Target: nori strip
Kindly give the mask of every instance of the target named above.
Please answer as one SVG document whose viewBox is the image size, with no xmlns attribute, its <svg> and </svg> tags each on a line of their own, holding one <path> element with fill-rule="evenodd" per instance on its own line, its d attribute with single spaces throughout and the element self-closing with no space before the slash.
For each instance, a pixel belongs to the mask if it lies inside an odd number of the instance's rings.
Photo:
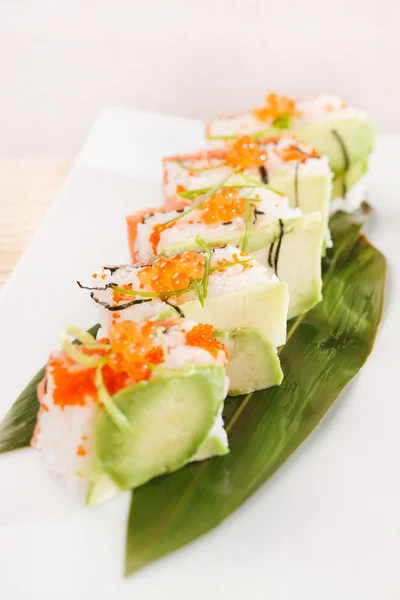
<svg viewBox="0 0 400 600">
<path fill-rule="evenodd" d="M 101 301 L 95 297 L 93 292 L 89 295 L 94 301 L 103 307 L 110 311 L 120 311 L 131 307 L 135 305 L 143 303 L 152 301 L 154 298 L 144 298 L 131 301 L 124 304 L 113 306 L 106 302 Z"/>
<path fill-rule="evenodd" d="M 180 317 L 184 318 L 185 316 L 182 310 L 177 306 L 169 302 L 167 298 L 162 300 L 164 301 L 163 302 L 174 309 L 178 314 Z"/>
<path fill-rule="evenodd" d="M 276 275 L 278 276 L 278 271 L 277 273 L 279 257 L 281 245 L 284 233 L 284 225 L 282 219 L 279 219 L 280 232 L 276 249 L 274 261 L 274 270 Z"/>
<path fill-rule="evenodd" d="M 275 243 L 275 239 L 271 244 L 269 249 L 268 260 L 268 264 L 270 268 L 273 268 L 274 263 L 273 262 L 273 255 Z"/>
<path fill-rule="evenodd" d="M 255 208 L 254 213 L 254 217 L 253 224 L 254 226 L 257 222 L 258 215 L 265 215 L 265 212 L 261 211 L 260 211 Z"/>
<path fill-rule="evenodd" d="M 76 282 L 81 289 L 83 289 L 93 291 L 93 290 L 100 291 L 104 291 L 116 285 L 115 283 L 109 283 L 102 287 L 98 287 L 92 286 L 94 287 L 86 286 L 82 285 L 78 280 L 77 282 Z"/>
<path fill-rule="evenodd" d="M 127 266 L 128 265 L 119 265 L 117 266 L 104 266 L 101 268 L 106 269 L 110 272 L 111 275 L 115 273 L 118 270 Z"/>
<path fill-rule="evenodd" d="M 280 231 L 278 238 L 274 240 L 271 244 L 269 249 L 268 260 L 268 265 L 273 268 L 276 275 L 278 275 L 277 271 L 278 267 L 279 257 L 281 245 L 284 234 L 284 225 L 282 219 L 279 219 L 279 223 Z M 276 244 L 276 250 L 275 247 L 275 242 Z M 275 254 L 273 253 L 275 249 Z"/>
<path fill-rule="evenodd" d="M 261 165 L 259 168 L 260 175 L 263 183 L 267 185 L 269 181 L 268 172 L 265 166 Z"/>
</svg>

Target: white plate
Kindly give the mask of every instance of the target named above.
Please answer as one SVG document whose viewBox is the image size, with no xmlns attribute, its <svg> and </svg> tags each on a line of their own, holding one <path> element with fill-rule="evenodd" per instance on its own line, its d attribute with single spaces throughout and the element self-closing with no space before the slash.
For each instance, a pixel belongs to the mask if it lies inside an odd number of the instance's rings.
<svg viewBox="0 0 400 600">
<path fill-rule="evenodd" d="M 399 136 L 381 137 L 373 162 L 370 197 L 377 210 L 368 226 L 371 239 L 386 255 L 390 266 L 384 321 L 370 360 L 311 437 L 264 487 L 231 518 L 209 535 L 126 580 L 122 579 L 128 493 L 101 509 L 87 510 L 76 503 L 42 469 L 37 452 L 26 450 L 0 457 L 0 597 L 6 600 L 23 599 L 34 600 L 156 598 L 186 599 L 261 598 L 298 600 L 399 599 L 398 560 L 400 553 L 400 491 L 399 470 L 400 448 L 399 355 L 400 319 L 398 315 L 400 263 L 399 242 L 400 221 Z M 96 310 L 74 283 L 104 263 L 127 261 L 124 215 L 143 206 L 161 203 L 161 156 L 202 146 L 203 124 L 197 121 L 114 108 L 105 110 L 95 125 L 65 185 L 36 236 L 2 293 L 0 301 L 1 373 L 0 418 L 44 361 L 64 324 L 73 323 L 85 327 L 96 322 Z"/>
</svg>

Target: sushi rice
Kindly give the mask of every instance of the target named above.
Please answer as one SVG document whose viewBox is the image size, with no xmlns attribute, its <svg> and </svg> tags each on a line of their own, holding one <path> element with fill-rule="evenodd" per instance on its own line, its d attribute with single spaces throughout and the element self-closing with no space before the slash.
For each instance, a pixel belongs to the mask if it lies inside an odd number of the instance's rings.
<svg viewBox="0 0 400 600">
<path fill-rule="evenodd" d="M 134 259 L 140 263 L 151 260 L 154 255 L 164 253 L 172 244 L 183 242 L 189 238 L 194 239 L 198 235 L 206 239 L 210 230 L 226 233 L 244 231 L 245 225 L 245 219 L 240 216 L 233 218 L 232 221 L 217 225 L 209 226 L 204 221 L 201 208 L 197 208 L 187 214 L 174 210 L 166 212 L 155 212 L 151 214 L 142 213 L 137 224 L 136 235 L 131 237 L 131 253 Z M 282 219 L 300 218 L 303 212 L 298 208 L 290 208 L 288 199 L 280 194 L 264 187 L 243 187 L 239 193 L 240 197 L 256 198 L 255 206 L 258 212 L 256 226 L 257 227 Z M 165 224 L 173 219 L 176 219 L 172 226 L 163 230 L 156 245 L 152 245 L 151 236 L 156 225 Z M 129 228 L 131 220 L 137 221 L 138 217 L 136 214 L 127 218 Z"/>
<path fill-rule="evenodd" d="M 294 101 L 295 110 L 299 114 L 292 117 L 290 128 L 296 129 L 304 126 L 354 118 L 355 117 L 362 120 L 367 120 L 367 112 L 350 107 L 337 96 L 325 94 L 322 94 L 315 97 L 308 99 Z M 267 127 L 266 122 L 259 119 L 254 111 L 246 111 L 246 112 L 218 117 L 207 125 L 206 136 L 214 137 L 220 137 L 236 135 L 251 134 L 261 131 Z M 212 140 L 212 146 L 220 146 L 225 143 L 220 140 Z"/>
<path fill-rule="evenodd" d="M 203 150 L 196 154 L 168 157 L 164 159 L 164 191 L 167 202 L 172 203 L 182 198 L 178 196 L 178 190 L 183 189 L 189 191 L 205 188 L 211 188 L 227 177 L 232 171 L 232 167 L 225 162 L 229 150 L 225 147 L 217 150 Z M 301 142 L 293 135 L 286 134 L 278 137 L 258 140 L 258 145 L 264 152 L 266 159 L 264 163 L 269 175 L 291 173 L 297 172 L 299 176 L 305 175 L 314 176 L 330 176 L 330 169 L 327 157 L 319 157 L 311 147 Z M 233 174 L 229 179 L 229 185 L 246 185 L 248 176 L 262 184 L 262 179 L 259 167 L 250 167 L 241 172 Z M 285 158 L 285 150 L 294 148 L 299 151 L 300 159 Z"/>
</svg>

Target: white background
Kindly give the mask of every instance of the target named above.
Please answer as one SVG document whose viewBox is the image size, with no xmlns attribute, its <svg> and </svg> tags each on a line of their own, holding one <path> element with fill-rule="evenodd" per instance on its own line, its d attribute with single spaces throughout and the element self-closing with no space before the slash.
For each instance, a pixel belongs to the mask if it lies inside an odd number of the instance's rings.
<svg viewBox="0 0 400 600">
<path fill-rule="evenodd" d="M 71 156 L 75 154 L 100 107 L 109 104 L 136 106 L 181 115 L 205 117 L 262 102 L 265 91 L 275 90 L 294 95 L 310 95 L 323 91 L 335 92 L 352 103 L 368 110 L 375 116 L 381 131 L 400 131 L 399 34 L 400 4 L 393 0 L 243 0 L 27 0 L 0 0 L 0 156 L 43 155 Z"/>
</svg>

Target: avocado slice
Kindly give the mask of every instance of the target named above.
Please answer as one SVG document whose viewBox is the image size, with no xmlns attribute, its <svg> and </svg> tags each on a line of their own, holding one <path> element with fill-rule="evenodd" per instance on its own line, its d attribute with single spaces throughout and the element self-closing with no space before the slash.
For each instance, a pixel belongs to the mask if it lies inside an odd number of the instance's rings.
<svg viewBox="0 0 400 600">
<path fill-rule="evenodd" d="M 211 457 L 224 455 L 229 452 L 228 438 L 224 426 L 222 411 L 223 407 L 221 406 L 213 425 L 207 436 L 195 454 L 189 461 L 192 462 L 204 460 Z"/>
<path fill-rule="evenodd" d="M 101 471 L 100 466 L 95 462 L 92 468 L 89 478 L 89 487 L 86 496 L 86 506 L 92 507 L 106 502 L 124 490 L 117 485 L 107 473 Z"/>
<path fill-rule="evenodd" d="M 300 208 L 304 214 L 320 211 L 323 221 L 327 224 L 329 217 L 329 206 L 331 197 L 332 183 L 332 173 L 314 175 L 306 173 L 301 169 L 297 173 L 277 170 L 270 175 L 270 186 L 283 193 L 289 200 L 289 204 L 291 208 Z"/>
<path fill-rule="evenodd" d="M 214 332 L 214 336 L 226 345 L 229 352 L 229 361 L 226 371 L 230 382 L 229 395 L 234 396 L 244 394 L 278 385 L 282 382 L 283 374 L 275 347 L 262 335 L 257 330 L 246 328 L 239 328 L 230 332 L 218 330 Z"/>
<path fill-rule="evenodd" d="M 332 199 L 339 198 L 345 198 L 347 192 L 367 174 L 368 170 L 368 163 L 367 159 L 362 159 L 351 164 L 348 170 L 340 174 L 335 176 L 333 180 Z"/>
<path fill-rule="evenodd" d="M 325 225 L 321 222 L 313 222 L 302 228 L 297 228 L 288 235 L 283 236 L 279 249 L 276 272 L 280 280 L 286 282 L 288 286 L 290 299 L 288 313 L 288 320 L 310 309 L 318 303 L 322 298 L 321 256 L 321 252 L 325 242 Z M 279 237 L 273 244 L 253 253 L 256 259 L 262 264 L 266 265 L 271 264 L 271 256 L 276 258 L 279 241 Z"/>
<path fill-rule="evenodd" d="M 329 159 L 330 167 L 335 174 L 343 173 L 351 165 L 361 159 L 366 159 L 374 147 L 375 139 L 375 128 L 373 122 L 369 119 L 363 119 L 356 116 L 350 118 L 308 125 L 292 129 L 298 137 L 318 150 L 321 155 L 327 155 Z M 348 161 L 347 165 L 341 145 L 338 139 L 333 132 L 337 133 L 345 147 Z"/>
<path fill-rule="evenodd" d="M 213 298 L 206 298 L 203 307 L 197 299 L 178 306 L 185 318 L 201 323 L 212 324 L 215 328 L 230 331 L 242 327 L 247 327 L 259 331 L 275 348 L 285 343 L 286 337 L 286 323 L 289 298 L 288 293 L 288 287 L 284 282 L 273 281 Z M 169 307 L 156 317 L 162 319 L 177 315 L 173 307 Z"/>
<path fill-rule="evenodd" d="M 95 447 L 99 471 L 105 473 L 120 490 L 133 489 L 160 475 L 179 469 L 191 459 L 207 436 L 214 422 L 219 409 L 225 397 L 225 372 L 222 366 L 216 365 L 192 366 L 177 370 L 165 371 L 145 382 L 140 382 L 117 393 L 113 398 L 115 405 L 126 417 L 132 430 L 131 435 L 117 426 L 106 410 L 101 412 L 95 425 Z"/>
</svg>

